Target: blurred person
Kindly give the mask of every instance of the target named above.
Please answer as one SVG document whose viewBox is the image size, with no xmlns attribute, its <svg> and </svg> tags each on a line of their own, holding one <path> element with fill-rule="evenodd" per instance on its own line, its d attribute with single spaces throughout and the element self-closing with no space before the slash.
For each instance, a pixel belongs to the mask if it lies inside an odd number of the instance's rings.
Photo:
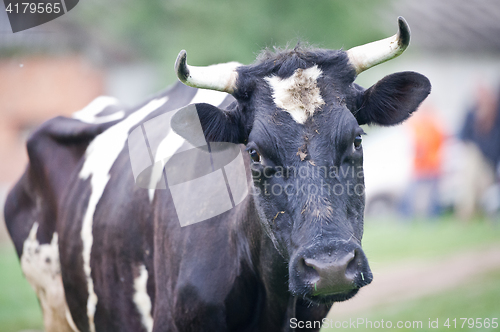
<svg viewBox="0 0 500 332">
<path fill-rule="evenodd" d="M 410 217 L 418 216 L 429 217 L 435 217 L 439 215 L 441 211 L 439 184 L 441 176 L 442 162 L 442 148 L 446 135 L 441 123 L 437 117 L 435 109 L 428 105 L 424 105 L 408 122 L 413 140 L 414 157 L 413 160 L 413 171 L 412 178 L 402 203 L 402 211 L 405 216 Z"/>
<path fill-rule="evenodd" d="M 498 114 L 500 110 L 499 95 L 494 93 L 491 89 L 482 83 L 479 83 L 476 90 L 476 103 L 467 114 L 459 136 L 462 141 L 462 151 L 461 180 L 455 208 L 457 216 L 464 220 L 469 220 L 482 209 L 486 208 L 486 212 L 490 214 L 497 212 L 500 204 L 498 181 L 499 177 L 497 171 L 500 161 L 500 115 Z"/>
</svg>

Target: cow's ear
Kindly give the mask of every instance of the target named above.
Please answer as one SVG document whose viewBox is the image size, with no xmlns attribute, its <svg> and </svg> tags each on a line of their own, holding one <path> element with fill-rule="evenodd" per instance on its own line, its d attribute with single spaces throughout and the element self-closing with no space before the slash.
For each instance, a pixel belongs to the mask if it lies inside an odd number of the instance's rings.
<svg viewBox="0 0 500 332">
<path fill-rule="evenodd" d="M 200 146 L 201 140 L 208 142 L 226 142 L 238 144 L 245 142 L 243 126 L 241 122 L 241 114 L 238 109 L 230 110 L 224 110 L 212 105 L 204 103 L 200 103 L 190 105 L 176 112 L 171 121 L 172 129 L 178 134 L 196 146 Z"/>
<path fill-rule="evenodd" d="M 429 94 L 431 90 L 431 85 L 428 79 L 424 76 L 418 73 L 412 72 L 401 72 L 386 76 L 368 89 L 362 92 L 358 102 L 358 109 L 354 114 L 359 124 L 376 124 L 386 126 L 398 124 L 405 120 L 417 109 L 420 104 Z"/>
</svg>

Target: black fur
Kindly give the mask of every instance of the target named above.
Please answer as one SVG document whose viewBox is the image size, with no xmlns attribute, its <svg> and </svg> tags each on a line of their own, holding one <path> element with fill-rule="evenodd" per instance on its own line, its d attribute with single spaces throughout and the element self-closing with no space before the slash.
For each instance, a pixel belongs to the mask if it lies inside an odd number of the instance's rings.
<svg viewBox="0 0 500 332">
<path fill-rule="evenodd" d="M 418 107 L 423 100 L 430 94 L 431 86 L 429 80 L 423 75 L 413 72 L 402 72 L 389 75 L 382 79 L 363 93 L 359 101 L 359 107 L 355 114 L 359 124 L 367 124 L 392 125 L 401 123 L 409 117 Z"/>
</svg>

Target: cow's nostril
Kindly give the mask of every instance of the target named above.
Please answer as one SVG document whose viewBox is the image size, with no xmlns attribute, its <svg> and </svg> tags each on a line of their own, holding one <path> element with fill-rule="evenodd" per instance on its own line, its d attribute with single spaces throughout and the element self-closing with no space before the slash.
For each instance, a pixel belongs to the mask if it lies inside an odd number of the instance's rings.
<svg viewBox="0 0 500 332">
<path fill-rule="evenodd" d="M 316 282 L 320 277 L 319 272 L 314 264 L 312 264 L 303 258 L 301 258 L 299 262 L 299 266 L 301 266 L 302 273 L 305 280 L 306 280 L 310 283 Z"/>
<path fill-rule="evenodd" d="M 360 258 L 360 254 L 359 254 L 358 250 L 355 250 L 353 256 L 347 264 L 346 270 L 345 272 L 346 276 L 355 276 L 361 268 L 362 262 Z"/>
</svg>

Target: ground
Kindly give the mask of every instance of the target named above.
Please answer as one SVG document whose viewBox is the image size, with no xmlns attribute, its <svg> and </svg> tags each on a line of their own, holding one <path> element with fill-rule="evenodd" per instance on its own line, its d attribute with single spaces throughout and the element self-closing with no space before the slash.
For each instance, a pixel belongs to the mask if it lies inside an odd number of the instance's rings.
<svg viewBox="0 0 500 332">
<path fill-rule="evenodd" d="M 334 319 L 340 319 L 366 313 L 368 309 L 406 302 L 460 287 L 462 285 L 475 281 L 483 275 L 500 271 L 500 245 L 492 245 L 485 248 L 470 249 L 432 260 L 415 260 L 384 268 L 374 270 L 374 280 L 370 286 L 362 289 L 356 297 L 349 301 L 335 305 L 329 316 Z M 500 315 L 500 303 L 497 309 Z"/>
</svg>

